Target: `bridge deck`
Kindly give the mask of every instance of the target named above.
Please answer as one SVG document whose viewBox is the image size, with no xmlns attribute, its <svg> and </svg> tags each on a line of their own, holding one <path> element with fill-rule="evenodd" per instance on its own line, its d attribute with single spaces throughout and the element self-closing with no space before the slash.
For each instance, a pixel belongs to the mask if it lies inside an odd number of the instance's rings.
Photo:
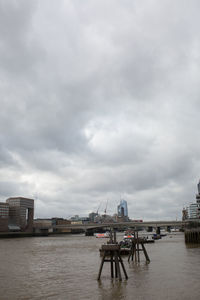
<svg viewBox="0 0 200 300">
<path fill-rule="evenodd" d="M 54 225 L 53 228 L 60 228 L 77 229 L 81 229 L 88 230 L 86 229 L 105 228 L 111 228 L 130 227 L 155 227 L 153 228 L 160 227 L 165 227 L 169 226 L 174 227 L 181 227 L 188 224 L 188 222 L 184 221 L 146 221 L 144 222 L 132 222 L 112 223 L 103 223 L 99 224 L 95 223 L 85 224 L 74 224 L 58 225 Z"/>
</svg>

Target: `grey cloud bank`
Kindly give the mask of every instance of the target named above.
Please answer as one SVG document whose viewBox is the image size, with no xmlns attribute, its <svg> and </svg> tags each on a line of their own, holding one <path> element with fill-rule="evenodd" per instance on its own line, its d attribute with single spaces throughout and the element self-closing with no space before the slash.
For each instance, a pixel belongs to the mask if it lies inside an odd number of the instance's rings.
<svg viewBox="0 0 200 300">
<path fill-rule="evenodd" d="M 75 214 L 85 215 L 94 210 L 102 203 L 102 212 L 108 198 L 108 213 L 115 213 L 121 194 L 128 202 L 130 217 L 146 219 L 171 219 L 180 218 L 182 206 L 195 200 L 196 186 L 200 176 L 198 125 L 200 86 L 199 82 L 200 68 L 199 1 L 119 1 L 12 1 L 0 1 L 0 117 L 0 200 L 17 195 L 36 198 L 36 217 L 47 217 L 56 216 L 65 217 Z"/>
</svg>

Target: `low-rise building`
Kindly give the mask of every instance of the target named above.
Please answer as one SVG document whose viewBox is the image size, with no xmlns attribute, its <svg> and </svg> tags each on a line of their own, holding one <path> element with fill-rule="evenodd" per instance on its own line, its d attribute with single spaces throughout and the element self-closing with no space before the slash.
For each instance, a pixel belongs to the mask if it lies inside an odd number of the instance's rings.
<svg viewBox="0 0 200 300">
<path fill-rule="evenodd" d="M 50 219 L 35 219 L 33 223 L 34 231 L 34 233 L 38 234 L 42 233 L 46 233 L 47 234 L 53 231 L 52 226 L 52 220 Z"/>
<path fill-rule="evenodd" d="M 52 218 L 52 223 L 53 227 L 55 225 L 62 225 L 60 226 L 64 225 L 62 226 L 66 225 L 71 224 L 71 221 L 66 219 L 60 218 Z M 62 227 L 64 228 L 53 228 L 53 232 L 66 233 L 70 233 L 71 231 L 71 229 L 66 228 Z"/>
<path fill-rule="evenodd" d="M 77 224 L 78 225 L 82 225 L 83 223 L 83 221 L 82 220 L 79 220 L 75 221 L 71 221 L 71 224 L 76 225 Z"/>
<path fill-rule="evenodd" d="M 182 220 L 184 221 L 188 219 L 188 208 L 186 207 L 187 208 L 184 207 L 182 211 Z"/>
<path fill-rule="evenodd" d="M 89 214 L 89 221 L 91 222 L 95 222 L 95 217 L 99 216 L 98 215 L 98 213 L 93 212 Z"/>
</svg>

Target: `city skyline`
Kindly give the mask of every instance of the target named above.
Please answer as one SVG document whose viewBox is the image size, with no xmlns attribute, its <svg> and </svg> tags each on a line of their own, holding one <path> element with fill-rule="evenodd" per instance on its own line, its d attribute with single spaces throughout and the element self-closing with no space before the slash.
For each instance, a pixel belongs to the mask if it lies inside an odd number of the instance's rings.
<svg viewBox="0 0 200 300">
<path fill-rule="evenodd" d="M 198 130 L 199 98 L 200 92 L 199 75 L 200 71 L 199 2 L 194 0 L 189 2 L 180 0 L 160 1 L 156 0 L 132 1 L 93 1 L 66 0 L 56 1 L 46 0 L 14 1 L 0 1 L 0 59 L 1 63 L 0 74 L 0 144 L 0 203 L 11 197 L 27 197 L 35 200 L 35 217 L 47 218 L 51 216 L 64 217 L 76 215 L 87 215 L 92 211 L 96 212 L 101 202 L 104 211 L 108 198 L 108 214 L 114 213 L 121 197 L 127 201 L 130 218 L 148 220 L 181 219 L 182 208 L 190 202 L 195 202 L 196 186 L 200 176 L 200 170 Z"/>
</svg>

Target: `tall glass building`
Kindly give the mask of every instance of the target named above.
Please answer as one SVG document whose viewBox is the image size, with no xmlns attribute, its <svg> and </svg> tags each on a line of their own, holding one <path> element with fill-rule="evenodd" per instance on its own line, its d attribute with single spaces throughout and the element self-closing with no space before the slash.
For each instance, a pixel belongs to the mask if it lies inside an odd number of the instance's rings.
<svg viewBox="0 0 200 300">
<path fill-rule="evenodd" d="M 199 183 L 197 185 L 198 190 L 198 194 L 196 194 L 196 203 L 191 203 L 186 209 L 186 210 L 185 214 L 187 219 L 200 219 L 200 180 Z"/>
<path fill-rule="evenodd" d="M 198 191 L 198 195 L 200 195 L 200 179 L 198 185 L 197 183 Z"/>
<path fill-rule="evenodd" d="M 199 182 L 197 186 L 198 188 L 198 194 L 196 196 L 197 210 L 197 218 L 199 218 L 200 220 L 200 179 Z"/>
<path fill-rule="evenodd" d="M 125 200 L 121 200 L 119 205 L 118 206 L 118 217 L 128 217 L 128 212 L 127 201 Z"/>
</svg>

